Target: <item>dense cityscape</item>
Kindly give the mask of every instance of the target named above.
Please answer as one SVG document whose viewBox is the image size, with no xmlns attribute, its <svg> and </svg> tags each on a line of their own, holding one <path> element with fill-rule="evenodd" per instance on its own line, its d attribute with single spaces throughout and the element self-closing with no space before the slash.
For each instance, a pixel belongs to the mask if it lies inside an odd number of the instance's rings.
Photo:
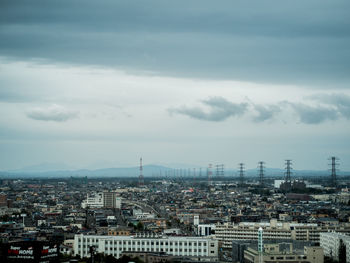
<svg viewBox="0 0 350 263">
<path fill-rule="evenodd" d="M 0 0 L 0 263 L 318 263 L 350 263 L 350 0 L 219 0 Z"/>
<path fill-rule="evenodd" d="M 331 162 L 330 176 L 293 178 L 291 159 L 286 161 L 285 173 L 278 177 L 270 177 L 266 175 L 263 162 L 259 162 L 255 176 L 246 177 L 243 164 L 239 164 L 236 176 L 225 176 L 222 165 L 210 166 L 201 175 L 193 169 L 193 173 L 186 176 L 171 176 L 171 171 L 164 177 L 144 177 L 142 159 L 140 160 L 139 175 L 132 178 L 114 177 L 84 177 L 13 179 L 2 179 L 0 190 L 1 221 L 0 236 L 3 249 L 1 258 L 6 258 L 10 261 L 31 259 L 40 262 L 145 262 L 239 262 L 243 263 L 274 262 L 344 262 L 350 258 L 350 176 L 337 176 L 337 158 L 330 158 Z M 40 247 L 42 253 L 35 251 L 36 246 Z M 179 169 L 172 172 L 176 175 L 181 173 Z"/>
</svg>

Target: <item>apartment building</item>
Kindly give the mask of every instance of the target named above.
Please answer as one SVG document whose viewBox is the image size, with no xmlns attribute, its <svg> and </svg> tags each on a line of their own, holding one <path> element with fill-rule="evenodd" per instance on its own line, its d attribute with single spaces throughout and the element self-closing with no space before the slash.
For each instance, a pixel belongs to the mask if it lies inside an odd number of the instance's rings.
<svg viewBox="0 0 350 263">
<path fill-rule="evenodd" d="M 232 248 L 232 240 L 257 240 L 259 227 L 263 227 L 263 236 L 264 240 L 273 240 L 280 239 L 287 240 L 289 239 L 294 240 L 307 241 L 320 242 L 320 233 L 332 231 L 335 231 L 343 233 L 350 233 L 350 224 L 330 225 L 323 225 L 311 224 L 297 223 L 279 222 L 274 219 L 269 222 L 270 223 L 242 222 L 238 224 L 231 223 L 217 224 L 215 228 L 215 235 L 218 240 L 222 242 L 223 248 Z"/>
<path fill-rule="evenodd" d="M 86 199 L 82 201 L 81 207 L 85 209 L 85 208 L 89 207 L 90 208 L 102 208 L 104 204 L 103 195 L 103 193 L 101 192 L 99 193 L 95 193 L 87 194 L 87 195 Z"/>
<path fill-rule="evenodd" d="M 324 263 L 324 256 L 323 249 L 320 247 L 311 246 L 313 247 L 304 247 L 304 251 L 297 251 L 293 250 L 292 244 L 281 243 L 279 244 L 272 244 L 264 245 L 264 251 L 261 255 L 262 262 L 259 259 L 259 253 L 256 248 L 248 247 L 244 252 L 244 262 L 249 263 L 257 263 L 261 262 L 276 263 Z"/>
<path fill-rule="evenodd" d="M 88 194 L 87 195 L 86 199 L 82 201 L 81 206 L 83 208 L 88 208 L 86 207 L 93 208 L 101 208 L 105 207 L 106 208 L 116 208 L 120 209 L 121 207 L 121 198 L 117 196 L 117 192 L 109 192 L 105 191 L 105 192 L 92 193 Z"/>
<path fill-rule="evenodd" d="M 78 255 L 81 257 L 90 257 L 89 250 L 91 246 L 94 246 L 97 253 L 103 253 L 106 255 L 111 255 L 117 258 L 121 257 L 123 252 L 164 252 L 169 255 L 180 257 L 186 257 L 196 259 L 200 258 L 201 260 L 216 261 L 218 260 L 218 242 L 215 238 L 201 237 L 189 237 L 167 236 L 153 237 L 131 236 L 107 236 L 85 235 L 79 234 L 81 235 L 75 235 L 74 250 L 74 255 Z"/>
<path fill-rule="evenodd" d="M 320 236 L 320 245 L 324 250 L 324 254 L 329 257 L 335 260 L 339 260 L 339 249 L 341 241 L 342 239 L 342 241 L 346 247 L 346 262 L 350 262 L 350 236 L 341 233 L 333 232 L 329 232 L 327 233 L 321 233 Z"/>
</svg>

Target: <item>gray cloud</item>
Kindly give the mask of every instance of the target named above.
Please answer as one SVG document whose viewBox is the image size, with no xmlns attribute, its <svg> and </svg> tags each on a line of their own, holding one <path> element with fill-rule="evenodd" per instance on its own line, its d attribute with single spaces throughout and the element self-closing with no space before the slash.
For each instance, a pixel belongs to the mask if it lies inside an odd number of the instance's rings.
<svg viewBox="0 0 350 263">
<path fill-rule="evenodd" d="M 253 120 L 256 122 L 262 122 L 273 118 L 275 114 L 276 114 L 281 111 L 281 108 L 279 106 L 275 105 L 266 105 L 268 106 L 260 105 L 254 105 L 254 109 L 258 112 L 258 115 L 253 117 Z"/>
<path fill-rule="evenodd" d="M 64 122 L 78 117 L 78 113 L 77 111 L 69 110 L 59 105 L 53 105 L 47 108 L 35 108 L 27 112 L 27 117 L 35 120 L 46 121 Z"/>
<path fill-rule="evenodd" d="M 177 109 L 170 109 L 169 112 L 171 113 L 175 113 L 179 114 L 186 115 L 192 118 L 201 120 L 217 122 L 226 120 L 228 118 L 234 116 L 241 116 L 246 112 L 248 105 L 247 103 L 233 103 L 221 97 L 213 97 L 206 100 L 201 101 L 209 107 L 209 111 L 206 111 L 201 108 L 195 107 L 190 108 L 185 106 Z"/>
<path fill-rule="evenodd" d="M 339 114 L 348 119 L 350 119 L 350 96 L 345 95 L 345 94 L 338 93 L 334 93 L 332 94 L 319 94 L 309 97 L 312 99 L 322 103 L 330 105 L 336 108 L 339 113 Z"/>
<path fill-rule="evenodd" d="M 240 103 L 233 103 L 221 97 L 215 97 L 202 101 L 203 104 L 209 107 L 209 110 L 207 111 L 199 107 L 193 107 L 181 106 L 183 107 L 169 109 L 169 113 L 174 114 L 180 114 L 188 116 L 195 119 L 218 122 L 223 121 L 232 116 L 239 117 L 251 110 L 254 110 L 255 116 L 251 119 L 255 122 L 263 122 L 274 118 L 276 114 L 283 111 L 284 106 L 289 106 L 298 117 L 300 122 L 306 124 L 319 124 L 331 120 L 337 120 L 342 116 L 349 119 L 350 101 L 350 97 L 343 94 L 333 94 L 331 95 L 317 95 L 310 97 L 314 100 L 327 104 L 326 106 L 320 105 L 310 105 L 310 103 L 296 103 L 288 101 L 283 101 L 275 104 L 265 105 L 255 104 L 251 102 L 249 104 L 244 102 Z"/>
<path fill-rule="evenodd" d="M 161 74 L 190 77 L 234 79 L 253 81 L 293 83 L 304 83 L 323 86 L 336 83 L 338 86 L 347 87 L 350 80 L 350 21 L 348 17 L 350 4 L 348 0 L 338 1 L 336 5 L 326 0 L 294 1 L 288 3 L 269 0 L 265 1 L 254 1 L 255 8 L 251 8 L 252 3 L 244 1 L 221 1 L 219 5 L 212 1 L 185 1 L 167 2 L 156 0 L 147 1 L 147 5 L 142 1 L 108 1 L 98 2 L 90 0 L 80 1 L 52 0 L 49 6 L 45 0 L 30 1 L 3 0 L 0 4 L 0 38 L 7 41 L 0 41 L 0 55 L 21 60 L 41 58 L 55 62 L 109 66 L 132 70 L 151 70 Z"/>
<path fill-rule="evenodd" d="M 338 112 L 336 109 L 327 107 L 319 106 L 311 106 L 301 103 L 289 103 L 291 102 L 287 103 L 292 107 L 297 114 L 301 122 L 305 124 L 319 124 L 328 120 L 337 120 L 339 117 Z"/>
</svg>

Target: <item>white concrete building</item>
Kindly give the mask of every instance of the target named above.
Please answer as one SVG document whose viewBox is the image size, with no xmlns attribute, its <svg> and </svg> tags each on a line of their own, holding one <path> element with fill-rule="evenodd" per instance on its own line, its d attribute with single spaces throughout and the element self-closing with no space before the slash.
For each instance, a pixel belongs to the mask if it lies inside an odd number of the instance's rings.
<svg viewBox="0 0 350 263">
<path fill-rule="evenodd" d="M 87 198 L 82 202 L 81 207 L 84 208 L 88 207 L 93 208 L 103 208 L 101 207 L 110 208 L 116 208 L 120 209 L 121 207 L 121 198 L 117 196 L 117 192 L 110 192 L 104 191 L 106 192 L 93 193 L 87 194 Z"/>
<path fill-rule="evenodd" d="M 333 232 L 328 232 L 326 233 L 321 233 L 320 236 L 320 246 L 323 247 L 324 251 L 324 255 L 332 258 L 336 260 L 338 260 L 339 252 L 340 241 L 341 239 L 346 247 L 346 262 L 350 262 L 350 236 L 341 233 Z"/>
<path fill-rule="evenodd" d="M 119 258 L 122 252 L 164 252 L 168 255 L 189 257 L 195 259 L 207 260 L 214 261 L 218 261 L 218 242 L 215 238 L 201 237 L 181 237 L 173 236 L 151 237 L 121 236 L 105 236 L 85 235 L 79 234 L 81 235 L 75 235 L 74 244 L 74 255 L 78 255 L 81 257 L 89 257 L 89 249 L 91 246 L 95 246 L 96 252 L 114 256 L 114 257 Z"/>
<path fill-rule="evenodd" d="M 196 225 L 194 226 L 199 225 L 199 215 L 194 215 L 194 219 L 193 224 Z"/>
<path fill-rule="evenodd" d="M 279 222 L 275 219 L 267 223 L 242 222 L 238 224 L 229 223 L 221 224 L 216 224 L 215 235 L 218 240 L 222 243 L 224 248 L 231 248 L 233 240 L 258 240 L 258 231 L 259 227 L 263 227 L 263 238 L 267 240 L 285 239 L 320 242 L 320 233 L 332 231 L 346 233 L 350 233 L 350 225 L 347 223 L 336 225 L 327 225 L 307 224 L 299 223 Z"/>
<path fill-rule="evenodd" d="M 283 180 L 274 180 L 274 188 L 278 188 L 276 189 L 280 188 L 280 185 L 285 181 Z"/>
<path fill-rule="evenodd" d="M 177 228 L 172 228 L 170 229 L 165 229 L 163 232 L 164 234 L 169 235 L 180 235 L 181 233 L 181 229 Z"/>
<path fill-rule="evenodd" d="M 81 207 L 84 208 L 90 207 L 91 208 L 102 208 L 104 204 L 104 202 L 103 193 L 94 193 L 90 194 L 87 194 L 87 198 L 82 202 Z"/>
</svg>

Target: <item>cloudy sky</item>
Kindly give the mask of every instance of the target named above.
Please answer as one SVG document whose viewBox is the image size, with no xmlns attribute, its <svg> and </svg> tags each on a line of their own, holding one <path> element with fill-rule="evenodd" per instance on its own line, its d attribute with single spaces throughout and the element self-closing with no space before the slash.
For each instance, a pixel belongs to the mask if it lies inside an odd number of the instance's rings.
<svg viewBox="0 0 350 263">
<path fill-rule="evenodd" d="M 211 163 L 236 168 L 239 162 L 244 162 L 247 168 L 255 168 L 258 161 L 265 161 L 267 167 L 283 168 L 285 159 L 292 159 L 294 169 L 309 169 L 326 170 L 329 156 L 339 156 L 342 170 L 350 170 L 350 1 L 308 0 L 282 1 L 278 0 L 250 1 L 180 1 L 143 1 L 37 0 L 33 1 L 1 0 L 0 8 L 0 170 L 10 170 L 43 163 L 52 163 L 64 168 L 92 168 L 136 166 L 141 155 L 146 164 L 184 163 L 204 167 Z"/>
</svg>

